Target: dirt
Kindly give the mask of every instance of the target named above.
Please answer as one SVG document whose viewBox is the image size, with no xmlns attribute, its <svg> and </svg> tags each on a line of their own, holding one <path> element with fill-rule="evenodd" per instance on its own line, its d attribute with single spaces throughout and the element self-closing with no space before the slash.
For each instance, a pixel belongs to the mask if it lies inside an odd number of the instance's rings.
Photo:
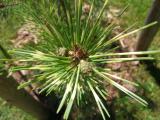
<svg viewBox="0 0 160 120">
<path fill-rule="evenodd" d="M 28 22 L 24 23 L 24 25 L 22 25 L 22 27 L 18 30 L 16 35 L 11 41 L 14 47 L 17 48 L 21 48 L 28 44 L 36 44 L 34 45 L 38 44 L 39 39 L 38 41 L 39 35 L 39 31 L 36 26 L 35 23 L 34 23 L 30 21 L 26 21 Z"/>
</svg>

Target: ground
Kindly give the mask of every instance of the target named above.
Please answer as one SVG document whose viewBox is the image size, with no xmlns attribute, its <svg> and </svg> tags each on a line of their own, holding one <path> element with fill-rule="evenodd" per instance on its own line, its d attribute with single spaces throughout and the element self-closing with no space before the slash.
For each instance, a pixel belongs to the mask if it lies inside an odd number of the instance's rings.
<svg viewBox="0 0 160 120">
<path fill-rule="evenodd" d="M 18 109 L 17 108 L 10 105 L 7 104 L 9 103 L 7 103 L 1 99 L 0 100 L 0 120 L 34 120 L 30 115 Z"/>
<path fill-rule="evenodd" d="M 149 108 L 141 106 L 141 105 L 136 102 L 134 102 L 125 97 L 121 99 L 116 100 L 114 105 L 113 108 L 116 112 L 115 113 L 116 118 L 119 120 L 159 120 L 160 118 L 160 113 L 159 115 L 160 107 L 160 96 L 159 98 L 160 93 L 160 89 L 157 83 L 155 78 L 151 75 L 149 71 L 146 70 L 146 66 L 144 65 L 140 65 L 137 71 L 133 74 L 134 78 L 138 82 L 140 83 L 142 88 L 144 89 L 146 98 L 150 102 L 150 106 Z M 126 11 L 122 16 L 120 19 L 119 17 L 121 25 L 124 29 L 131 25 L 135 23 L 137 23 L 135 27 L 143 26 L 145 18 L 151 5 L 152 1 L 153 0 L 110 0 L 110 4 L 118 9 L 122 9 L 128 6 L 127 10 Z M 5 47 L 7 48 L 11 43 L 8 41 L 5 41 L 11 39 L 16 35 L 16 32 L 17 28 L 21 26 L 21 23 L 17 21 L 16 17 L 12 16 L 0 22 L 0 41 L 1 43 L 6 45 L 7 42 L 9 44 Z M 30 120 L 34 119 L 32 118 L 27 114 L 20 110 L 7 104 L 7 103 L 2 100 L 0 100 L 0 120 Z M 160 43 L 159 41 L 160 33 L 158 33 L 150 48 L 148 49 L 159 49 Z M 156 66 L 160 67 L 160 63 L 157 63 Z M 159 57 L 157 54 L 155 57 Z"/>
</svg>

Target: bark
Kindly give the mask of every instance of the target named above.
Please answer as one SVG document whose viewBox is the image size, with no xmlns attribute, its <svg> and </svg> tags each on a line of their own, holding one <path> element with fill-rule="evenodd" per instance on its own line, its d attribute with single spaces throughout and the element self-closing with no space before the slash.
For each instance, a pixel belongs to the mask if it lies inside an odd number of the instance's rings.
<svg viewBox="0 0 160 120">
<path fill-rule="evenodd" d="M 27 81 L 27 80 L 26 76 L 23 75 L 21 71 L 17 71 L 19 72 L 12 73 L 12 78 L 13 76 L 14 80 L 16 80 L 18 84 L 21 84 L 23 82 Z M 5 48 L 4 49 L 2 45 L 0 45 L 0 49 L 3 55 L 6 59 L 12 59 L 12 58 Z M 29 86 L 24 89 L 33 97 L 38 100 L 37 95 L 36 97 L 36 93 L 33 93 L 35 92 L 31 90 L 33 89 L 32 86 L 29 85 Z M 8 65 L 10 64 L 6 65 L 6 69 L 9 69 L 12 65 L 16 65 L 13 63 L 12 64 Z"/>
<path fill-rule="evenodd" d="M 136 51 L 144 51 L 148 49 L 156 34 L 157 33 L 160 26 L 160 0 L 154 0 L 154 1 L 151 8 L 150 12 L 147 18 L 145 23 L 146 25 L 151 23 L 155 21 L 156 21 L 159 23 L 155 25 L 142 31 L 138 38 L 138 42 L 136 47 Z"/>
<path fill-rule="evenodd" d="M 0 97 L 1 97 L 6 100 L 6 101 L 12 105 L 13 105 L 23 110 L 33 116 L 39 120 L 49 120 L 50 114 L 50 110 L 41 103 L 33 98 L 30 94 L 26 93 L 28 92 L 23 89 L 19 90 L 17 90 L 18 83 L 11 77 L 6 78 L 7 74 L 7 72 L 4 72 L 0 77 Z"/>
</svg>

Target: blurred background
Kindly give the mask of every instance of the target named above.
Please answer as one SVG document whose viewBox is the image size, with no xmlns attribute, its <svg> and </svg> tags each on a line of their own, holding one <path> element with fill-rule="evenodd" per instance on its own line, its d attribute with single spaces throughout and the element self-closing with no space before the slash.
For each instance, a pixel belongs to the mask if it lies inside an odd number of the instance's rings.
<svg viewBox="0 0 160 120">
<path fill-rule="evenodd" d="M 159 80 L 160 82 L 160 78 L 156 78 L 152 76 L 148 70 L 146 70 L 146 66 L 144 65 L 140 65 L 133 74 L 133 77 L 141 86 L 144 89 L 146 98 L 149 102 L 150 100 L 150 104 L 149 108 L 144 107 L 139 104 L 135 102 L 129 101 L 129 99 L 124 97 L 115 100 L 113 110 L 114 108 L 114 115 L 116 120 L 160 120 L 160 90 L 159 85 L 157 81 Z M 153 1 L 154 0 L 110 0 L 108 9 L 109 11 L 108 16 L 110 20 L 115 19 L 115 21 L 121 26 L 121 30 L 127 28 L 133 24 L 136 23 L 135 29 L 136 28 L 144 25 L 145 18 L 147 17 L 150 8 Z M 17 36 L 17 32 L 23 25 L 24 27 L 24 22 L 19 19 L 21 16 L 17 14 L 16 15 L 16 10 L 21 9 L 16 5 L 11 6 L 13 7 L 8 7 L 7 13 L 6 10 L 0 8 L 0 42 L 5 48 L 9 48 L 14 46 L 23 44 L 24 43 L 15 44 L 19 41 L 14 41 L 14 40 Z M 30 115 L 22 111 L 17 108 L 10 105 L 4 101 L 5 100 L 0 99 L 0 120 L 35 120 Z M 153 50 L 159 49 L 160 45 L 160 31 L 156 36 L 154 40 L 149 49 Z M 118 11 L 122 10 L 122 9 L 126 8 L 127 5 L 127 8 L 124 13 L 120 18 L 114 18 L 114 14 Z M 160 63 L 155 63 L 155 66 L 160 69 Z M 132 39 L 133 38 L 129 39 L 130 43 L 132 43 Z M 158 55 L 154 56 L 158 58 Z"/>
</svg>

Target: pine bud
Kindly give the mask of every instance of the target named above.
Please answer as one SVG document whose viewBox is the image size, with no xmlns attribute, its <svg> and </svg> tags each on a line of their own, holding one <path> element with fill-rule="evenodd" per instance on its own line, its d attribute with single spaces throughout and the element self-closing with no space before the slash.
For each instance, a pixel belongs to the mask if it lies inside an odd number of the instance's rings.
<svg viewBox="0 0 160 120">
<path fill-rule="evenodd" d="M 83 73 L 91 73 L 92 69 L 92 64 L 90 62 L 83 60 L 80 61 L 81 71 Z"/>
<path fill-rule="evenodd" d="M 67 49 L 63 47 L 62 47 L 57 50 L 57 54 L 60 56 L 66 56 L 67 52 Z"/>
</svg>

